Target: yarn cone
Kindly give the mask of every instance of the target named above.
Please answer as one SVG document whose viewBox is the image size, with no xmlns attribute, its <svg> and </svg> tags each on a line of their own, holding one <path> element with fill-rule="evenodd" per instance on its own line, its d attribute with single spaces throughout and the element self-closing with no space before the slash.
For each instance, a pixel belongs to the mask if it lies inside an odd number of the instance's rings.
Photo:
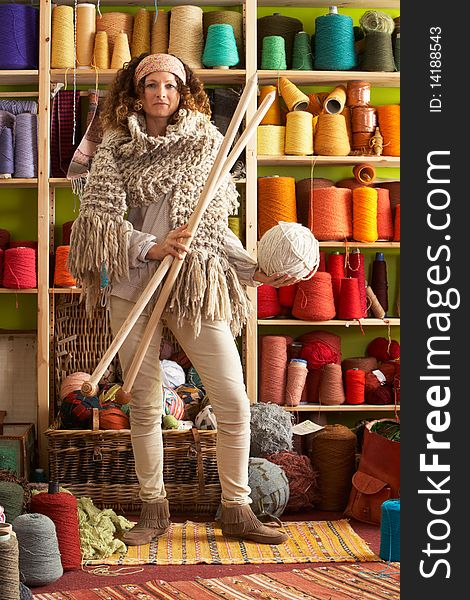
<svg viewBox="0 0 470 600">
<path fill-rule="evenodd" d="M 151 47 L 151 25 L 150 21 L 151 17 L 150 13 L 145 8 L 141 8 L 137 12 L 134 18 L 134 22 L 131 46 L 131 54 L 132 58 L 136 57 L 145 52 L 149 52 Z"/>
<path fill-rule="evenodd" d="M 308 108 L 310 101 L 309 97 L 306 95 L 296 86 L 285 77 L 281 77 L 279 83 L 280 93 L 290 111 L 299 110 L 304 111 Z"/>
<path fill-rule="evenodd" d="M 109 69 L 109 49 L 108 36 L 106 31 L 100 31 L 95 34 L 94 53 L 93 64 L 99 69 Z"/>
<path fill-rule="evenodd" d="M 153 17 L 151 28 L 151 54 L 160 53 L 168 53 L 169 35 L 169 19 L 170 13 L 162 10 L 158 10 L 157 18 Z"/>
<path fill-rule="evenodd" d="M 280 102 L 276 86 L 269 85 L 260 87 L 259 105 L 263 102 L 264 99 L 270 92 L 275 91 L 275 98 L 273 102 L 270 107 L 261 121 L 260 125 L 274 125 L 278 126 L 282 125 L 281 118 L 281 113 Z"/>
<path fill-rule="evenodd" d="M 233 27 L 229 24 L 219 23 L 221 24 L 213 24 L 208 27 L 206 40 L 203 52 L 202 59 L 204 66 L 208 67 L 225 68 L 237 65 L 239 62 L 239 57 Z"/>
<path fill-rule="evenodd" d="M 119 32 L 115 38 L 111 64 L 111 69 L 121 69 L 125 64 L 131 60 L 131 56 L 127 34 L 123 32 Z"/>
<path fill-rule="evenodd" d="M 302 31 L 296 34 L 294 40 L 292 60 L 292 70 L 313 70 L 313 57 L 311 49 L 310 37 L 307 32 Z"/>
</svg>

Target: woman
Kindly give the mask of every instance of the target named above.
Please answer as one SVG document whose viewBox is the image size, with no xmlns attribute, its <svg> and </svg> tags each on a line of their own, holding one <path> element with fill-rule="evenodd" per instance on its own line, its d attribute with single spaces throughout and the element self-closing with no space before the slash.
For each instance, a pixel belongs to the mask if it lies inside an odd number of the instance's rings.
<svg viewBox="0 0 470 600">
<path fill-rule="evenodd" d="M 109 281 L 112 331 L 116 334 L 162 259 L 168 255 L 184 261 L 159 325 L 133 386 L 131 406 L 131 434 L 142 507 L 139 523 L 123 538 L 127 545 L 141 545 L 166 532 L 169 526 L 169 512 L 162 475 L 163 445 L 161 432 L 162 388 L 159 359 L 162 324 L 169 328 L 201 377 L 217 419 L 217 459 L 222 492 L 220 517 L 223 534 L 262 543 L 279 544 L 288 538 L 280 529 L 263 525 L 252 512 L 248 479 L 248 464 L 250 444 L 250 411 L 239 354 L 234 339 L 245 323 L 251 308 L 244 286 L 265 283 L 276 287 L 293 284 L 295 279 L 281 274 L 268 277 L 257 269 L 257 265 L 228 227 L 228 216 L 238 209 L 238 195 L 231 177 L 226 177 L 204 214 L 188 252 L 182 242 L 191 237 L 186 225 L 196 205 L 223 138 L 210 119 L 209 101 L 201 83 L 180 59 L 168 54 L 145 54 L 130 61 L 117 75 L 107 96 L 102 117 L 104 131 L 103 140 L 97 149 L 81 201 L 80 213 L 73 226 L 69 261 L 70 271 L 85 287 L 88 307 L 94 306 L 100 297 L 100 289 Z M 135 354 L 155 301 L 154 297 L 122 346 L 118 356 L 125 375 Z"/>
</svg>

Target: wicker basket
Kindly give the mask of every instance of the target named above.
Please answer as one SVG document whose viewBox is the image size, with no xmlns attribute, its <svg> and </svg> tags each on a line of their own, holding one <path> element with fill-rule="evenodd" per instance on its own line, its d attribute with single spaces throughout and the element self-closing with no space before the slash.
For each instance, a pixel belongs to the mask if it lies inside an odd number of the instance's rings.
<svg viewBox="0 0 470 600">
<path fill-rule="evenodd" d="M 79 371 L 91 374 L 94 370 L 112 341 L 112 335 L 108 310 L 100 307 L 95 309 L 91 315 L 86 314 L 84 302 L 80 302 L 80 296 L 64 294 L 55 299 L 54 322 L 54 379 L 53 384 L 55 391 L 56 408 L 60 406 L 60 383 L 66 376 Z M 119 375 L 120 368 L 117 355 L 111 363 L 110 369 Z"/>
<path fill-rule="evenodd" d="M 97 408 L 95 414 L 93 430 L 63 430 L 51 428 L 44 432 L 48 440 L 50 479 L 59 482 L 61 486 L 71 491 L 74 495 L 90 497 L 97 506 L 124 512 L 136 512 L 140 509 L 139 486 L 135 471 L 135 464 L 131 442 L 130 430 L 98 430 Z M 221 492 L 216 459 L 216 431 L 201 431 L 194 428 L 189 431 L 163 430 L 164 460 L 163 478 L 172 513 L 200 514 L 204 515 L 215 514 L 220 502 Z"/>
<path fill-rule="evenodd" d="M 55 424 L 44 433 L 48 440 L 50 477 L 78 496 L 89 496 L 98 507 L 106 507 L 125 512 L 134 512 L 140 510 L 139 488 L 129 430 L 99 430 L 96 414 L 92 430 L 60 430 Z M 216 431 L 163 431 L 164 455 L 164 482 L 171 509 L 175 513 L 198 514 L 208 515 L 216 512 L 220 501 L 221 491 L 216 462 Z M 77 371 L 92 373 L 112 340 L 108 311 L 97 308 L 91 318 L 86 315 L 84 305 L 77 296 L 57 298 L 55 307 L 54 344 L 55 363 L 54 380 L 57 408 L 60 402 L 58 395 L 61 380 L 67 375 Z M 113 364 L 118 371 L 119 366 L 116 358 Z"/>
</svg>

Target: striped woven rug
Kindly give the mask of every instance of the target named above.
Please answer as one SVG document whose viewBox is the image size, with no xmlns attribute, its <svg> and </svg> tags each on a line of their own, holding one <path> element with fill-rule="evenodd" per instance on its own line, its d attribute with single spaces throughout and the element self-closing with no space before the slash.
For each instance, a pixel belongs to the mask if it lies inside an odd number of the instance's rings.
<svg viewBox="0 0 470 600">
<path fill-rule="evenodd" d="M 285 600 L 400 600 L 400 576 L 399 563 L 380 563 L 336 565 L 263 574 L 256 574 L 209 579 L 198 578 L 194 581 L 168 582 L 157 580 L 141 584 L 125 584 L 106 588 L 39 594 L 34 595 L 34 600 L 119 600 L 136 599 L 149 600 L 153 599 L 168 600 L 252 600 L 256 599 Z"/>
<path fill-rule="evenodd" d="M 212 564 L 256 564 L 326 562 L 352 562 L 381 560 L 370 549 L 366 542 L 354 532 L 347 519 L 332 521 L 310 521 L 284 522 L 283 527 L 290 538 L 283 545 L 273 546 L 224 538 L 217 523 L 187 521 L 183 523 L 173 523 L 167 533 L 148 545 L 128 548 L 127 555 L 113 555 L 106 559 L 85 561 L 87 565 L 105 564 L 112 565 L 130 565 L 147 564 L 170 565 L 186 565 L 203 563 Z"/>
</svg>

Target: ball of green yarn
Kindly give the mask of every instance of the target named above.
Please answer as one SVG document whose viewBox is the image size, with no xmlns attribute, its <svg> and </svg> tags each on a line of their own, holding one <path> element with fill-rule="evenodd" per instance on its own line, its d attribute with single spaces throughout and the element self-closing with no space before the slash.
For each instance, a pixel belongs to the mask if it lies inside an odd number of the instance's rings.
<svg viewBox="0 0 470 600">
<path fill-rule="evenodd" d="M 163 428 L 166 429 L 177 429 L 179 424 L 179 421 L 172 415 L 165 415 L 162 420 Z"/>
<path fill-rule="evenodd" d="M 7 522 L 12 523 L 14 519 L 23 513 L 24 495 L 24 490 L 22 486 L 12 481 L 0 481 L 0 505 L 4 507 L 4 511 L 6 516 Z"/>
</svg>

